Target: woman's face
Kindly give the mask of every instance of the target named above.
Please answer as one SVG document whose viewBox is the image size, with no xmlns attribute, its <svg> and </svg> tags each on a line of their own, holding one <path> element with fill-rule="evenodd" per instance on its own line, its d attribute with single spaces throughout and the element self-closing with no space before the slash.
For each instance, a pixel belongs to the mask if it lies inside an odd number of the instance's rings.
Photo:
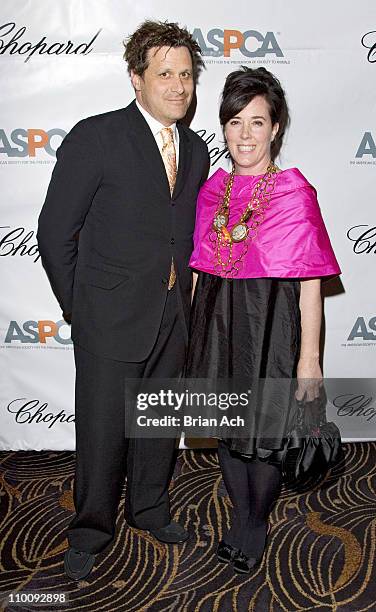
<svg viewBox="0 0 376 612">
<path fill-rule="evenodd" d="M 277 132 L 279 127 L 278 123 L 273 126 L 272 125 L 268 104 L 263 96 L 256 96 L 245 108 L 227 122 L 225 126 L 225 136 L 228 148 L 235 165 L 235 173 L 243 175 L 256 175 L 264 173 L 271 159 L 270 152 L 271 143 Z"/>
</svg>

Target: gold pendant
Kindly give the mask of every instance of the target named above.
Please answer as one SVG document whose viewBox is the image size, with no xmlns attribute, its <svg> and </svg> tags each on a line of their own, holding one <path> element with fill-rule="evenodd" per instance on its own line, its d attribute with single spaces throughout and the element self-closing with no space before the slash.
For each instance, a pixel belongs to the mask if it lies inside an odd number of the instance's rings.
<svg viewBox="0 0 376 612">
<path fill-rule="evenodd" d="M 249 230 L 248 226 L 244 223 L 241 223 L 234 226 L 231 231 L 231 238 L 233 242 L 241 242 L 245 240 L 247 238 Z"/>
<path fill-rule="evenodd" d="M 228 216 L 226 213 L 220 212 L 215 216 L 213 223 L 213 226 L 214 230 L 218 231 L 222 230 L 223 227 L 227 225 L 228 221 Z"/>
</svg>

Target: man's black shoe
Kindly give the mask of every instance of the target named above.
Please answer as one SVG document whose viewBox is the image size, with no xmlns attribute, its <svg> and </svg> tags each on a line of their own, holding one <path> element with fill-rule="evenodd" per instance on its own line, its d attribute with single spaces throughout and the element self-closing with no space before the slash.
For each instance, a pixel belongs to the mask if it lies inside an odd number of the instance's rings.
<svg viewBox="0 0 376 612">
<path fill-rule="evenodd" d="M 167 525 L 157 529 L 149 530 L 149 533 L 161 542 L 171 544 L 177 543 L 181 543 L 187 540 L 189 536 L 187 531 L 183 527 L 177 523 L 172 521 Z"/>
<path fill-rule="evenodd" d="M 94 565 L 95 559 L 95 555 L 82 551 L 70 547 L 65 554 L 64 561 L 64 565 L 65 571 L 68 576 L 74 580 L 79 580 L 84 578 L 89 575 Z"/>
</svg>

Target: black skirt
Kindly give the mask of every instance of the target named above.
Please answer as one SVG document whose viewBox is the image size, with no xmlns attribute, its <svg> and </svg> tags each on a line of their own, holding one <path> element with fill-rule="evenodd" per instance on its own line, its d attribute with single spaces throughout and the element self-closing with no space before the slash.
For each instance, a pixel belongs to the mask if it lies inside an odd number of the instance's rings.
<svg viewBox="0 0 376 612">
<path fill-rule="evenodd" d="M 286 435 L 293 427 L 293 413 L 297 363 L 299 355 L 301 330 L 299 301 L 300 295 L 300 281 L 269 278 L 251 279 L 226 279 L 200 271 L 191 312 L 190 335 L 186 366 L 186 378 L 235 379 L 242 380 L 265 381 L 262 397 L 257 398 L 258 405 L 253 407 L 253 413 L 247 421 L 250 425 L 247 435 L 241 438 L 228 438 L 224 440 L 232 450 L 250 457 L 256 456 L 277 462 L 286 443 Z M 277 381 L 268 386 L 268 379 L 285 379 L 280 385 Z"/>
</svg>

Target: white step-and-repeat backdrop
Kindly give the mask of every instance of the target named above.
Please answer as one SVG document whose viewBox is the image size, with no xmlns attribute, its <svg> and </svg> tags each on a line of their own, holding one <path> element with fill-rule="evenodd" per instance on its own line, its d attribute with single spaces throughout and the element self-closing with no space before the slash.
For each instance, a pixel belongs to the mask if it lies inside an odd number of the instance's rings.
<svg viewBox="0 0 376 612">
<path fill-rule="evenodd" d="M 315 2 L 268 0 L 254 4 L 241 0 L 234 5 L 213 0 L 171 3 L 166 0 L 110 0 L 66 0 L 57 3 L 46 0 L 2 0 L 0 10 L 0 68 L 1 72 L 0 155 L 1 189 L 0 240 L 1 291 L 0 296 L 0 449 L 74 449 L 74 363 L 69 327 L 65 323 L 42 268 L 36 242 L 36 223 L 55 161 L 55 152 L 65 134 L 83 117 L 126 106 L 134 97 L 123 58 L 122 40 L 146 18 L 176 21 L 190 29 L 201 46 L 206 64 L 197 89 L 197 109 L 191 126 L 208 143 L 213 171 L 227 162 L 217 116 L 219 96 L 226 75 L 240 65 L 267 67 L 279 77 L 287 93 L 293 120 L 279 164 L 282 168 L 297 166 L 317 188 L 321 209 L 343 272 L 341 282 L 327 283 L 325 306 L 325 347 L 324 368 L 326 377 L 372 378 L 375 371 L 376 343 L 376 294 L 374 271 L 376 247 L 375 187 L 376 167 L 376 13 L 374 0 Z M 372 408 L 373 397 L 354 400 L 346 414 L 354 419 L 354 437 L 376 438 L 376 410 Z M 359 396 L 363 393 L 359 379 Z"/>
</svg>

